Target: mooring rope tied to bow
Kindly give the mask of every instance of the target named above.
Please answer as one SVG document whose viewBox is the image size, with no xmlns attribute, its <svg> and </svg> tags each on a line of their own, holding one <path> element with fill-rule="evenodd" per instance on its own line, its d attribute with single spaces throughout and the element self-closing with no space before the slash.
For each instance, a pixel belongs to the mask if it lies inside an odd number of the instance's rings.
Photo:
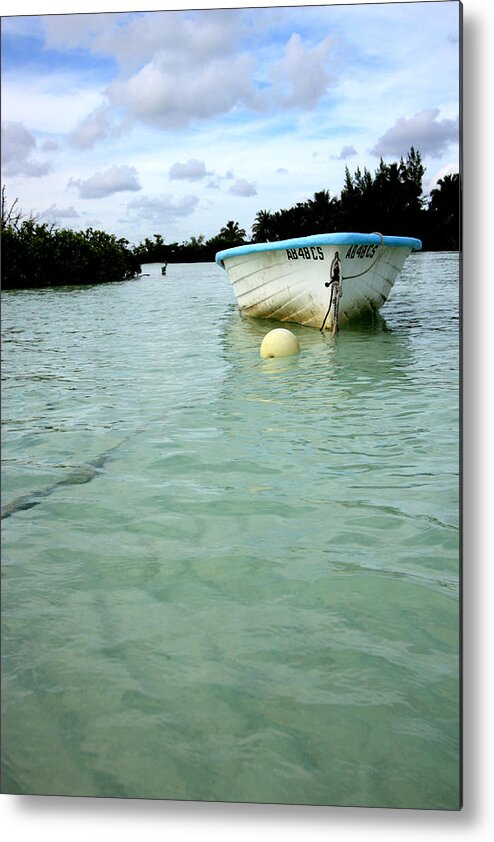
<svg viewBox="0 0 494 842">
<path fill-rule="evenodd" d="M 332 321 L 332 332 L 333 334 L 339 330 L 339 299 L 341 296 L 341 285 L 339 280 L 333 280 L 326 283 L 326 286 L 330 287 L 330 299 L 328 308 L 321 326 L 320 331 L 323 332 L 327 320 L 333 306 L 334 304 L 334 309 Z"/>
<path fill-rule="evenodd" d="M 339 258 L 338 252 L 336 252 L 330 267 L 330 281 L 326 282 L 325 286 L 330 288 L 330 296 L 329 305 L 322 324 L 320 328 L 320 332 L 324 331 L 325 325 L 332 308 L 333 308 L 332 328 L 332 335 L 339 331 L 339 300 L 342 295 L 342 281 L 361 277 L 371 270 L 375 266 L 382 255 L 384 246 L 384 236 L 379 232 L 372 232 L 372 234 L 380 237 L 380 242 L 379 247 L 373 260 L 369 266 L 361 272 L 354 275 L 349 275 L 343 276 L 341 272 L 341 262 Z"/>
</svg>

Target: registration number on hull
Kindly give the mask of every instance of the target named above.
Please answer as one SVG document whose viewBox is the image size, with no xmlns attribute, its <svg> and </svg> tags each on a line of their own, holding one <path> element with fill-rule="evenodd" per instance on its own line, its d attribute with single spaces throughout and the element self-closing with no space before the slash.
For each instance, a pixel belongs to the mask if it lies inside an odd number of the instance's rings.
<svg viewBox="0 0 494 842">
<path fill-rule="evenodd" d="M 373 258 L 379 245 L 367 245 L 363 244 L 361 245 L 356 245 L 350 246 L 346 253 L 343 257 L 352 259 L 356 257 L 361 258 Z"/>
<path fill-rule="evenodd" d="M 296 260 L 300 259 L 305 260 L 324 260 L 324 253 L 321 247 L 310 246 L 310 247 L 290 248 L 286 250 L 288 260 Z"/>
<path fill-rule="evenodd" d="M 322 247 L 316 246 L 292 248 L 286 249 L 287 260 L 324 260 L 325 256 Z M 349 246 L 344 256 L 345 259 L 364 258 L 373 258 L 378 248 L 377 244 L 368 245 L 366 244 L 357 244 Z"/>
</svg>

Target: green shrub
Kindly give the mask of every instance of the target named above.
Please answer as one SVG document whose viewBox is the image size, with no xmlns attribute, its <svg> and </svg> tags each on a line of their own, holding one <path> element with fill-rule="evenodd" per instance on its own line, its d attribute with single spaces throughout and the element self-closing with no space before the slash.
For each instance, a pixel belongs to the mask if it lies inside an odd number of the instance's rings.
<svg viewBox="0 0 494 842">
<path fill-rule="evenodd" d="M 135 278 L 142 271 L 138 256 L 128 247 L 128 241 L 92 228 L 79 232 L 39 223 L 33 218 L 22 219 L 19 212 L 14 213 L 15 201 L 9 211 L 5 211 L 5 195 L 3 191 L 2 199 L 1 249 L 2 253 L 2 284 L 5 289 L 59 285 L 75 285 L 105 283 Z"/>
</svg>

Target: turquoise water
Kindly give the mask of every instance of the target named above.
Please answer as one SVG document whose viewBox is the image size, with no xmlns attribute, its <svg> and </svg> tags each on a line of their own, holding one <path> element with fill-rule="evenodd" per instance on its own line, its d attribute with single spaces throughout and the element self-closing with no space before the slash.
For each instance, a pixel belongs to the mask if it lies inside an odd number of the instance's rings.
<svg viewBox="0 0 494 842">
<path fill-rule="evenodd" d="M 3 562 L 2 613 L 3 791 L 18 793 L 452 809 L 459 806 L 459 396 L 458 255 L 425 253 L 410 256 L 377 325 L 342 330 L 335 339 L 295 325 L 301 356 L 262 361 L 259 344 L 272 323 L 240 319 L 224 272 L 214 264 L 170 265 L 165 279 L 156 265 L 142 267 L 149 276 L 123 284 L 15 292 L 3 294 Z"/>
</svg>

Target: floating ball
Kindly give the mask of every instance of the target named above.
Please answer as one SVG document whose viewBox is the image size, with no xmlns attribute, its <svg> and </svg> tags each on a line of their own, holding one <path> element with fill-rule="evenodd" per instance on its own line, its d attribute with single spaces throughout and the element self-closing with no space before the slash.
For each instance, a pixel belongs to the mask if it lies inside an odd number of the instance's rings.
<svg viewBox="0 0 494 842">
<path fill-rule="evenodd" d="M 297 337 L 289 330 L 282 328 L 278 328 L 272 330 L 266 334 L 262 341 L 260 348 L 260 356 L 265 359 L 267 358 L 282 357 L 297 354 L 301 351 Z"/>
</svg>

